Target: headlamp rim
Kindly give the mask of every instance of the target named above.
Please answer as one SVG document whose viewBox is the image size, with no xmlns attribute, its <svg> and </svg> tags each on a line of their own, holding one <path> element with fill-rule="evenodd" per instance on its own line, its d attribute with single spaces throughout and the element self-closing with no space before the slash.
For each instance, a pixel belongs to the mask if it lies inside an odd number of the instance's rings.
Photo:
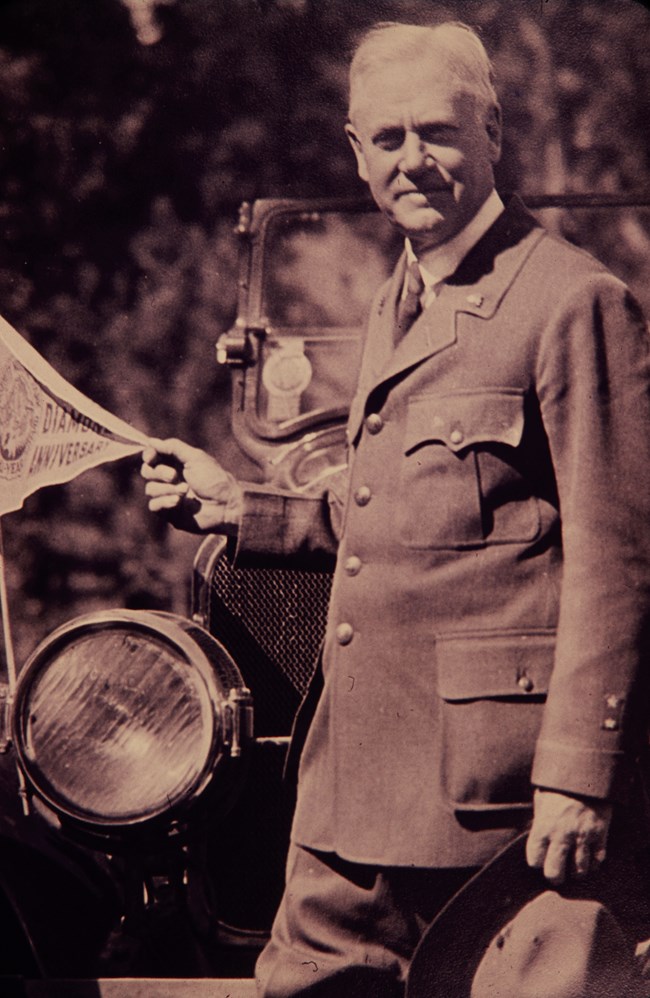
<svg viewBox="0 0 650 998">
<path fill-rule="evenodd" d="M 59 818 L 98 830 L 142 828 L 162 819 L 170 822 L 191 803 L 201 796 L 213 779 L 229 748 L 224 737 L 224 713 L 230 690 L 225 688 L 203 648 L 188 634 L 188 628 L 194 630 L 199 626 L 178 615 L 159 611 L 144 611 L 120 609 L 96 611 L 76 617 L 60 626 L 43 640 L 27 659 L 17 682 L 11 718 L 11 733 L 18 764 L 33 791 Z M 27 723 L 30 693 L 36 680 L 72 634 L 85 635 L 126 626 L 140 632 L 154 635 L 170 645 L 188 667 L 192 667 L 199 676 L 212 709 L 210 713 L 211 727 L 209 746 L 195 775 L 174 798 L 144 812 L 107 817 L 70 803 L 56 790 L 30 755 L 27 745 Z M 200 630 L 215 646 L 234 676 L 240 675 L 237 666 L 222 646 L 207 632 Z"/>
</svg>

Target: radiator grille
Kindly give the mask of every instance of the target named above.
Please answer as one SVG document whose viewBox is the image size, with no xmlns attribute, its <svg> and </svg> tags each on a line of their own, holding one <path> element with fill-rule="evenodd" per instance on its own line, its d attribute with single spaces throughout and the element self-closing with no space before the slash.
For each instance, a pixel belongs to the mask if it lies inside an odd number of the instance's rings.
<svg viewBox="0 0 650 998">
<path fill-rule="evenodd" d="M 260 736 L 289 734 L 296 709 L 308 686 L 325 629 L 331 579 L 329 573 L 278 569 L 234 569 L 224 555 L 218 559 L 211 577 L 208 616 L 208 629 L 229 649 L 253 694 L 255 709 L 255 735 Z"/>
</svg>

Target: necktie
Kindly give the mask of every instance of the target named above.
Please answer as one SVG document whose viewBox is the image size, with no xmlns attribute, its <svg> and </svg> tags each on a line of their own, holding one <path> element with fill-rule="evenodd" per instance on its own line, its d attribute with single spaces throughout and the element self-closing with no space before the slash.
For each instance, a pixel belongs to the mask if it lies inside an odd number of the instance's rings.
<svg viewBox="0 0 650 998">
<path fill-rule="evenodd" d="M 417 261 L 413 261 L 407 268 L 406 281 L 406 294 L 398 303 L 394 336 L 395 346 L 402 339 L 422 310 L 421 301 L 421 296 L 424 290 L 424 282 Z"/>
</svg>

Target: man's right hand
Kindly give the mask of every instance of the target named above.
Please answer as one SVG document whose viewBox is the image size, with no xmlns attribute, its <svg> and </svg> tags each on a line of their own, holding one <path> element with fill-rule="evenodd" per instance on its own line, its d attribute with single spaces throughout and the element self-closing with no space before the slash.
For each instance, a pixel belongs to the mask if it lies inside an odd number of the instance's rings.
<svg viewBox="0 0 650 998">
<path fill-rule="evenodd" d="M 214 458 L 203 451 L 174 438 L 163 440 L 152 439 L 143 454 L 141 474 L 146 481 L 145 493 L 149 498 L 149 509 L 162 515 L 177 528 L 197 533 L 211 532 L 236 535 L 243 511 L 243 488 Z"/>
</svg>

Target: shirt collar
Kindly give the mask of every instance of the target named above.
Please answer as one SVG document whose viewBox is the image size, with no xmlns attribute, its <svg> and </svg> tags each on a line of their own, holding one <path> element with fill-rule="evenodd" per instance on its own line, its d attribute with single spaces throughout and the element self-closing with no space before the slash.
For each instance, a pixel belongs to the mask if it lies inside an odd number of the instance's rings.
<svg viewBox="0 0 650 998">
<path fill-rule="evenodd" d="M 456 271 L 459 265 L 466 255 L 485 233 L 504 210 L 504 204 L 494 188 L 491 193 L 476 214 L 462 230 L 429 254 L 428 267 L 419 266 L 425 286 L 425 293 L 435 289 L 439 284 Z M 408 264 L 418 260 L 409 240 L 406 236 L 405 245 Z"/>
</svg>

